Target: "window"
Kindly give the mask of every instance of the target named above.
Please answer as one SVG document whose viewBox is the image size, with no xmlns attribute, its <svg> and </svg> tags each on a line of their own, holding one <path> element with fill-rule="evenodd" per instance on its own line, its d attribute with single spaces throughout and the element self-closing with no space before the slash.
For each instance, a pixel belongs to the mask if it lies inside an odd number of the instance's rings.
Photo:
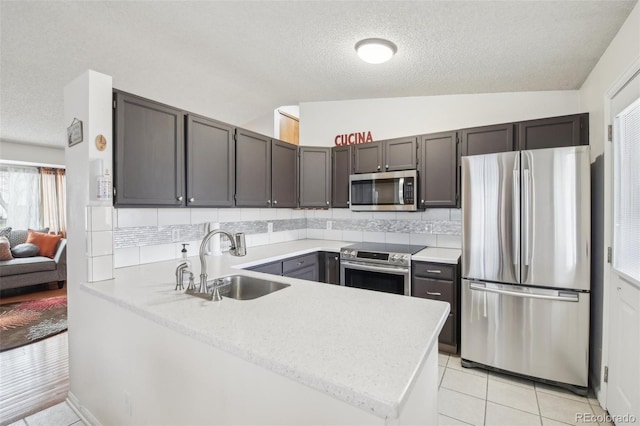
<svg viewBox="0 0 640 426">
<path fill-rule="evenodd" d="M 17 229 L 38 228 L 42 228 L 42 222 L 40 204 L 40 173 L 37 167 L 6 165 L 0 164 L 0 205 L 2 209 L 0 213 L 4 222 L 4 226 L 10 226 Z"/>
</svg>

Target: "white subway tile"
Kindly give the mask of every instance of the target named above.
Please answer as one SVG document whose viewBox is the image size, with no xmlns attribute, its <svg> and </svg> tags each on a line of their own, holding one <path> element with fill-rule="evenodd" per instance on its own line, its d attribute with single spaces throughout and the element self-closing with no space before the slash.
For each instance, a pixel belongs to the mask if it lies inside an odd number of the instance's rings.
<svg viewBox="0 0 640 426">
<path fill-rule="evenodd" d="M 90 232 L 91 247 L 89 255 L 94 257 L 99 256 L 111 255 L 113 252 L 113 236 L 112 231 L 97 231 L 93 232 Z"/>
<path fill-rule="evenodd" d="M 285 234 L 284 230 L 279 232 L 275 232 L 268 234 L 269 236 L 269 242 L 272 243 L 277 243 L 284 242 L 285 240 Z"/>
<path fill-rule="evenodd" d="M 363 241 L 368 242 L 377 242 L 384 243 L 385 241 L 385 234 L 384 232 L 380 232 L 364 231 L 363 234 Z"/>
<path fill-rule="evenodd" d="M 335 230 L 331 229 L 333 230 L 325 230 L 324 233 L 324 238 L 325 240 L 329 240 L 342 241 L 343 239 L 343 231 L 341 230 Z"/>
<path fill-rule="evenodd" d="M 253 209 L 255 210 L 259 210 L 259 214 L 256 219 L 250 219 L 253 220 L 276 220 L 277 218 L 277 211 L 280 209 L 272 208 L 265 208 L 263 209 Z M 243 219 L 244 221 L 244 217 L 243 215 Z"/>
<path fill-rule="evenodd" d="M 128 247 L 126 248 L 118 248 L 114 250 L 114 267 L 118 268 L 136 265 L 140 264 L 140 254 L 139 247 Z"/>
<path fill-rule="evenodd" d="M 328 219 L 332 218 L 332 215 L 331 210 L 325 209 L 317 209 L 315 210 L 314 211 L 314 218 L 323 218 Z"/>
<path fill-rule="evenodd" d="M 285 236 L 285 241 L 294 241 L 299 239 L 298 232 L 297 230 L 286 230 L 288 231 L 283 231 L 283 232 Z"/>
<path fill-rule="evenodd" d="M 458 235 L 451 235 L 437 234 L 437 247 L 448 248 L 454 248 L 461 249 L 462 237 Z"/>
<path fill-rule="evenodd" d="M 352 217 L 352 213 L 350 209 L 346 208 L 337 208 L 331 210 L 332 216 L 335 219 L 351 219 Z"/>
<path fill-rule="evenodd" d="M 114 229 L 118 228 L 118 209 L 114 208 L 111 209 L 112 213 L 112 229 Z"/>
<path fill-rule="evenodd" d="M 343 235 L 343 240 L 348 241 L 358 242 L 362 242 L 363 240 L 363 231 L 356 231 L 344 230 L 342 231 Z"/>
<path fill-rule="evenodd" d="M 90 231 L 112 231 L 113 227 L 113 207 L 103 207 L 93 206 L 88 208 L 90 211 Z"/>
<path fill-rule="evenodd" d="M 298 239 L 306 239 L 307 237 L 307 229 L 299 229 L 298 232 Z"/>
<path fill-rule="evenodd" d="M 111 255 L 92 257 L 90 261 L 92 266 L 91 278 L 90 282 L 94 282 L 108 280 L 113 278 L 113 256 Z"/>
<path fill-rule="evenodd" d="M 275 209 L 276 213 L 276 219 L 281 220 L 288 220 L 292 219 L 292 211 L 291 209 L 281 208 L 277 208 L 279 209 Z"/>
<path fill-rule="evenodd" d="M 165 244 L 150 246 L 144 246 L 140 247 L 140 263 L 143 264 L 169 260 L 175 259 L 175 243 L 168 243 L 170 244 Z"/>
<path fill-rule="evenodd" d="M 151 208 L 153 209 L 118 209 L 118 224 L 119 228 L 123 228 L 145 226 L 158 226 L 158 209 Z"/>
<path fill-rule="evenodd" d="M 191 217 L 189 209 L 183 209 L 173 208 L 167 209 L 163 208 L 158 210 L 158 225 L 162 226 L 165 225 L 182 225 L 191 223 Z"/>
<path fill-rule="evenodd" d="M 240 221 L 241 213 L 241 209 L 237 208 L 221 208 L 218 212 L 218 222 L 235 222 Z"/>
<path fill-rule="evenodd" d="M 303 219 L 306 217 L 305 212 L 305 210 L 299 209 L 292 209 L 291 212 L 291 219 Z"/>
<path fill-rule="evenodd" d="M 306 238 L 311 239 L 324 239 L 324 231 L 320 229 L 307 229 L 306 236 Z"/>
<path fill-rule="evenodd" d="M 462 213 L 461 209 L 450 209 L 450 220 L 453 221 L 461 221 L 462 219 Z"/>
<path fill-rule="evenodd" d="M 422 220 L 449 220 L 449 209 L 435 208 L 430 209 L 426 209 L 422 214 Z"/>
<path fill-rule="evenodd" d="M 410 244 L 410 234 L 408 233 L 398 233 L 388 232 L 386 233 L 385 234 L 385 241 L 386 243 L 397 244 Z"/>
<path fill-rule="evenodd" d="M 236 221 L 255 221 L 260 220 L 261 216 L 261 210 L 263 210 L 264 209 L 252 208 L 241 208 L 240 210 L 240 214 L 239 218 L 236 219 Z"/>
<path fill-rule="evenodd" d="M 422 216 L 421 212 L 397 212 L 397 219 L 400 220 L 421 220 Z"/>
<path fill-rule="evenodd" d="M 362 212 L 352 211 L 352 219 L 358 220 L 367 219 L 372 219 L 373 217 L 373 212 Z"/>
<path fill-rule="evenodd" d="M 190 211 L 191 218 L 190 221 L 191 224 L 197 224 L 213 222 L 217 222 L 219 217 L 218 209 L 212 208 L 191 208 Z"/>
<path fill-rule="evenodd" d="M 380 220 L 393 220 L 397 219 L 397 215 L 396 212 L 372 212 L 373 218 L 373 219 Z"/>
<path fill-rule="evenodd" d="M 421 234 L 412 233 L 410 236 L 410 244 L 430 246 L 436 246 L 437 242 L 436 235 L 430 234 Z"/>
<path fill-rule="evenodd" d="M 260 246 L 269 244 L 269 235 L 271 234 L 265 233 L 261 233 L 259 234 L 255 234 L 251 235 L 252 239 L 253 246 Z"/>
</svg>

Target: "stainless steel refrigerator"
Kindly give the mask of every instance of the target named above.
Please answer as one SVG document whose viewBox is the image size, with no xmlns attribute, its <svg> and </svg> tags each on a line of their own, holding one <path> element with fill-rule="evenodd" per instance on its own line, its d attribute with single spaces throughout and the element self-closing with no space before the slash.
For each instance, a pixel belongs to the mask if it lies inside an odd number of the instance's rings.
<svg viewBox="0 0 640 426">
<path fill-rule="evenodd" d="M 588 384 L 589 315 L 590 297 L 590 177 L 589 146 L 579 146 L 462 157 L 462 207 L 463 221 L 461 355 L 464 366 L 484 366 L 559 384 L 584 395 Z"/>
</svg>

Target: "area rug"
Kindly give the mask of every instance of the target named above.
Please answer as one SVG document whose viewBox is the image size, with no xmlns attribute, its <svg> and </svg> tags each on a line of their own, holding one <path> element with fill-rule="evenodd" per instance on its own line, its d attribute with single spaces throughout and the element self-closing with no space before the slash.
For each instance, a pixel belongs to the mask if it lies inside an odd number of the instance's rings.
<svg viewBox="0 0 640 426">
<path fill-rule="evenodd" d="M 35 342 L 67 330 L 67 296 L 60 296 L 36 300 L 0 305 L 0 352 Z"/>
</svg>

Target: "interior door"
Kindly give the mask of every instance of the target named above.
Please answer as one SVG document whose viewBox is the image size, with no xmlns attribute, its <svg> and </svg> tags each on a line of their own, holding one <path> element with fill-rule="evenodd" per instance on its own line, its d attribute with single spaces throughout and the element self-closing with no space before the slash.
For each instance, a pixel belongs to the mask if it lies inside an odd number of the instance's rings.
<svg viewBox="0 0 640 426">
<path fill-rule="evenodd" d="M 625 87 L 612 98 L 611 109 L 613 120 L 613 162 L 612 166 L 613 198 L 611 205 L 611 224 L 613 229 L 612 260 L 609 273 L 609 295 L 610 305 L 608 362 L 609 378 L 607 393 L 607 409 L 612 416 L 630 415 L 640 419 L 640 364 L 637 357 L 640 352 L 640 200 L 637 195 L 640 184 L 640 149 L 640 70 Z"/>
</svg>

